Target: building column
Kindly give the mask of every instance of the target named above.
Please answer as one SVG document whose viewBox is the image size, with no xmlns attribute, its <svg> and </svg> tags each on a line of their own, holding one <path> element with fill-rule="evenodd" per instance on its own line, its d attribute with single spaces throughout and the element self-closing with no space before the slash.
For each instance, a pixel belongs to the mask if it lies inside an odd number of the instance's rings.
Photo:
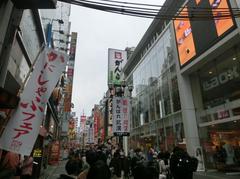
<svg viewBox="0 0 240 179">
<path fill-rule="evenodd" d="M 178 75 L 178 81 L 180 97 L 182 111 L 182 115 L 184 127 L 184 132 L 185 134 L 187 151 L 190 155 L 194 155 L 195 148 L 200 145 L 199 137 L 198 133 L 197 120 L 195 111 L 195 107 L 193 101 L 193 96 L 189 76 L 182 76 L 179 72 Z"/>
<path fill-rule="evenodd" d="M 5 82 L 7 74 L 9 61 L 10 56 L 12 47 L 16 34 L 18 28 L 23 14 L 23 10 L 21 9 L 17 9 L 13 7 L 6 32 L 7 32 L 4 37 L 4 42 L 3 40 L 2 48 L 0 54 L 0 86 L 3 87 L 4 87 Z"/>
</svg>

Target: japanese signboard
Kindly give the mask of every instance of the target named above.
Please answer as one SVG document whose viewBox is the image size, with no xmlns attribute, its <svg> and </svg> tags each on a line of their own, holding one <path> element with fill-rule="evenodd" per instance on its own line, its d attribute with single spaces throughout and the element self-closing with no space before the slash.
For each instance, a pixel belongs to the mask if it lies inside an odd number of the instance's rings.
<svg viewBox="0 0 240 179">
<path fill-rule="evenodd" d="M 130 113 L 130 109 L 129 98 L 125 97 L 113 97 L 113 134 L 116 136 L 128 136 L 130 131 L 130 119 L 129 121 Z"/>
<path fill-rule="evenodd" d="M 66 55 L 62 53 L 49 49 L 45 48 L 41 53 L 38 58 L 36 62 L 35 67 L 20 97 L 20 101 L 16 110 L 13 114 L 6 127 L 0 139 L 0 148 L 6 150 L 10 151 L 24 155 L 30 155 L 34 144 L 39 133 L 40 127 L 42 123 L 42 119 L 44 118 L 44 110 L 50 96 L 60 77 L 66 66 L 67 60 L 68 60 Z"/>
<path fill-rule="evenodd" d="M 76 32 L 72 32 L 71 37 L 70 47 L 69 60 L 67 70 L 67 77 L 68 81 L 66 87 L 65 97 L 64 102 L 64 112 L 71 112 L 71 110 L 72 102 L 71 104 L 72 98 L 72 86 L 74 74 L 74 73 L 75 55 L 76 51 L 77 33 Z"/>
<path fill-rule="evenodd" d="M 126 63 L 127 59 L 127 52 L 123 50 L 109 49 L 108 50 L 108 84 L 119 85 L 121 85 L 122 79 L 123 81 L 122 71 Z"/>
<path fill-rule="evenodd" d="M 112 98 L 109 98 L 108 101 L 108 125 L 112 125 Z"/>
<path fill-rule="evenodd" d="M 35 149 L 34 149 L 33 153 L 33 157 L 42 157 L 42 150 L 39 148 Z"/>
</svg>

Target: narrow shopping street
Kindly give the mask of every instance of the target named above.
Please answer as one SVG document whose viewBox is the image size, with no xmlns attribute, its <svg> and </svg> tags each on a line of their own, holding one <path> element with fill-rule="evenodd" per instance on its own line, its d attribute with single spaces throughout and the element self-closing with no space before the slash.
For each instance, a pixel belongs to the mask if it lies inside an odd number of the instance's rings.
<svg viewBox="0 0 240 179">
<path fill-rule="evenodd" d="M 170 179 L 240 179 L 240 0 L 0 0 L 0 179 Z"/>
</svg>

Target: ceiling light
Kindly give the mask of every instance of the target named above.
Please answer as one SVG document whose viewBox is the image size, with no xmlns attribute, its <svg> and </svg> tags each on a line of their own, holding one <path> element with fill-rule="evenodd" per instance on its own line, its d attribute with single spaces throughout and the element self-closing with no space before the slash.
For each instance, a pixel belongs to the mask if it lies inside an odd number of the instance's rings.
<svg viewBox="0 0 240 179">
<path fill-rule="evenodd" d="M 214 72 L 210 71 L 209 70 L 209 74 L 212 74 Z"/>
<path fill-rule="evenodd" d="M 232 60 L 234 61 L 238 58 L 235 57 L 233 57 Z"/>
</svg>

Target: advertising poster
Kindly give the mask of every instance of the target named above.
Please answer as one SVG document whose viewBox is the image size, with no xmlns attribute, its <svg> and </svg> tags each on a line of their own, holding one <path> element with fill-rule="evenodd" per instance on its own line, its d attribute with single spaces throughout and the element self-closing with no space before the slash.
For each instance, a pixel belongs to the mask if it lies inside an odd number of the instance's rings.
<svg viewBox="0 0 240 179">
<path fill-rule="evenodd" d="M 197 171 L 205 171 L 205 169 L 203 155 L 202 147 L 201 146 L 197 146 L 195 149 L 195 155 L 194 153 L 195 156 L 198 160 L 198 164 Z"/>
<path fill-rule="evenodd" d="M 232 15 L 231 14 L 227 1 L 228 0 L 220 0 L 222 1 L 216 0 L 209 0 L 210 4 L 212 8 L 212 12 L 214 17 L 219 16 L 224 14 L 228 15 Z M 233 20 L 232 18 L 214 18 L 214 20 L 218 36 L 220 36 L 224 33 L 234 25 Z"/>
</svg>

